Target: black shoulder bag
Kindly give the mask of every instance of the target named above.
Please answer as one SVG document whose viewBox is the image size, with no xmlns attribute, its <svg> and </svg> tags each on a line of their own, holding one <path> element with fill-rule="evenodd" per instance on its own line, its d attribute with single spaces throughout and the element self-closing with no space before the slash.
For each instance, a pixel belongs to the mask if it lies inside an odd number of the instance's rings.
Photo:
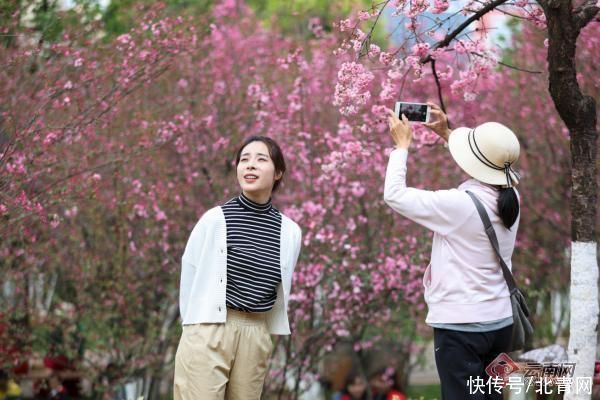
<svg viewBox="0 0 600 400">
<path fill-rule="evenodd" d="M 504 261 L 500 253 L 497 237 L 488 215 L 483 205 L 480 201 L 473 193 L 466 191 L 473 201 L 484 225 L 486 233 L 495 252 L 500 263 L 501 268 L 509 290 L 514 320 L 512 334 L 511 347 L 508 351 L 513 351 L 522 350 L 527 340 L 533 333 L 533 328 L 528 318 L 530 314 L 523 295 L 516 285 L 514 277 Z"/>
</svg>

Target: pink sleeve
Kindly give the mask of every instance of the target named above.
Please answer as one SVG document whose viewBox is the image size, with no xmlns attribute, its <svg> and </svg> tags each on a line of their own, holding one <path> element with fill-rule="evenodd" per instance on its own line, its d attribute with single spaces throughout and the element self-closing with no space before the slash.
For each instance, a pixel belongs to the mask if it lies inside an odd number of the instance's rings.
<svg viewBox="0 0 600 400">
<path fill-rule="evenodd" d="M 434 191 L 422 190 L 406 186 L 407 162 L 408 152 L 404 149 L 396 149 L 391 153 L 386 173 L 384 195 L 384 200 L 393 210 L 419 224 L 442 235 L 447 235 L 462 224 L 473 211 L 467 194 L 456 189 Z"/>
</svg>

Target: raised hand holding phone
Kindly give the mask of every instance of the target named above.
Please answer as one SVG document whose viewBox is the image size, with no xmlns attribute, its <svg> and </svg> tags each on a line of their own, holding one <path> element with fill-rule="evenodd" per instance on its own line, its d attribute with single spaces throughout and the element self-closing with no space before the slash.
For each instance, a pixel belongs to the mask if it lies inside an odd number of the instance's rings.
<svg viewBox="0 0 600 400">
<path fill-rule="evenodd" d="M 432 116 L 431 121 L 425 122 L 424 125 L 433 131 L 439 136 L 447 142 L 451 131 L 448 126 L 448 121 L 447 116 L 441 108 L 437 104 L 430 102 L 426 103 L 429 107 L 429 114 Z"/>
<path fill-rule="evenodd" d="M 389 115 L 388 119 L 390 130 L 391 135 L 397 148 L 402 149 L 408 149 L 412 141 L 413 132 L 409 121 L 406 116 L 407 115 L 402 114 L 402 120 L 399 119 L 395 112 L 389 111 Z"/>
</svg>

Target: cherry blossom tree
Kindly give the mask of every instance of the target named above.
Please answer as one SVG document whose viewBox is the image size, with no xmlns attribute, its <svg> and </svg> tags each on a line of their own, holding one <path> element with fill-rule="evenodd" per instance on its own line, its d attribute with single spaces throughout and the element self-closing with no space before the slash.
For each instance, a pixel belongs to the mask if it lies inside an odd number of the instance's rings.
<svg viewBox="0 0 600 400">
<path fill-rule="evenodd" d="M 139 24 L 113 41 L 67 31 L 54 43 L 22 39 L 2 48 L 2 97 L 0 145 L 0 254 L 5 281 L 1 299 L 3 307 L 1 335 L 12 357 L 1 362 L 15 364 L 33 354 L 66 355 L 92 380 L 98 397 L 112 385 L 138 378 L 145 397 L 156 398 L 160 378 L 170 380 L 174 353 L 180 333 L 177 305 L 180 259 L 188 234 L 203 212 L 237 194 L 233 160 L 236 148 L 248 134 L 267 134 L 282 145 L 290 169 L 273 203 L 303 227 L 303 249 L 294 279 L 290 311 L 293 336 L 278 338 L 267 385 L 270 394 L 297 399 L 307 382 L 318 381 L 321 359 L 340 342 L 350 343 L 360 355 L 382 340 L 394 339 L 408 354 L 420 351 L 429 336 L 424 326 L 421 276 L 429 255 L 429 233 L 396 216 L 383 202 L 383 181 L 390 142 L 383 116 L 398 96 L 436 98 L 435 75 L 422 68 L 415 82 L 416 59 L 402 60 L 370 43 L 367 52 L 375 64 L 366 64 L 339 50 L 340 35 L 311 24 L 312 35 L 301 42 L 262 27 L 244 3 L 229 0 L 218 3 L 203 19 L 176 16 L 159 6 L 139 10 Z M 534 207 L 525 202 L 522 241 L 523 276 L 542 289 L 557 282 L 535 275 L 539 267 L 550 274 L 564 272 L 564 250 L 565 199 L 569 192 L 562 180 L 568 173 L 567 130 L 553 111 L 542 106 L 548 99 L 539 95 L 545 74 L 532 80 L 511 70 L 502 74 L 480 74 L 477 91 L 455 85 L 455 69 L 448 64 L 437 76 L 453 121 L 475 122 L 476 117 L 490 118 L 503 109 L 508 117 L 516 102 L 523 115 L 522 130 L 547 125 L 547 129 L 525 137 L 525 146 L 554 154 L 548 177 L 546 158 L 526 152 L 522 166 L 540 186 L 521 189 Z M 411 165 L 411 179 L 430 188 L 443 188 L 464 178 L 432 135 L 417 125 L 417 156 Z M 526 69 L 538 69 L 545 50 L 537 36 L 529 34 L 514 50 L 515 59 L 529 60 Z M 594 31 L 585 36 L 583 60 L 593 61 Z M 491 101 L 465 102 L 464 92 L 485 96 Z M 482 61 L 476 69 L 493 69 L 491 61 Z M 409 74 L 403 68 L 412 62 L 415 66 Z M 361 51 L 362 42 L 347 43 Z M 536 314 L 540 319 L 549 313 L 547 309 Z M 594 82 L 584 73 L 581 82 Z"/>
<path fill-rule="evenodd" d="M 525 20 L 546 31 L 548 88 L 556 110 L 568 128 L 571 153 L 571 228 L 571 314 L 569 352 L 570 360 L 577 363 L 576 376 L 592 376 L 596 350 L 596 331 L 598 308 L 597 283 L 598 277 L 597 254 L 597 153 L 596 102 L 593 96 L 584 93 L 577 76 L 576 47 L 581 31 L 591 23 L 597 23 L 598 6 L 596 1 L 564 1 L 542 0 L 535 2 L 516 0 L 469 1 L 456 12 L 449 11 L 450 1 L 418 1 L 390 0 L 374 4 L 372 8 L 340 22 L 340 30 L 351 33 L 338 50 L 340 57 L 352 56 L 341 66 L 336 95 L 336 103 L 343 114 L 353 114 L 361 111 L 371 93 L 367 85 L 372 78 L 370 65 L 385 66 L 395 73 L 411 72 L 414 81 L 422 79 L 425 69 L 430 68 L 438 90 L 438 100 L 444 107 L 447 102 L 448 91 L 444 91 L 440 81 L 451 78 L 450 93 L 463 95 L 465 100 L 474 102 L 486 81 L 485 77 L 494 74 L 499 63 L 497 48 L 488 41 L 488 25 L 485 18 L 492 13 L 504 14 Z M 393 9 L 394 23 L 408 30 L 401 43 L 384 51 L 370 43 L 370 33 L 388 6 Z M 371 31 L 363 32 L 365 23 Z"/>
</svg>

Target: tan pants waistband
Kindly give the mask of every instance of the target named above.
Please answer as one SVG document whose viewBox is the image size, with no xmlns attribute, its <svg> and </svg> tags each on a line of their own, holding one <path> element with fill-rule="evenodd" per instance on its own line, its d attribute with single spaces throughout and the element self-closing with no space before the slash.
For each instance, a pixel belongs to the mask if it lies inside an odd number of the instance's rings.
<svg viewBox="0 0 600 400">
<path fill-rule="evenodd" d="M 261 325 L 266 323 L 266 313 L 262 312 L 245 312 L 229 308 L 227 308 L 227 323 L 233 323 L 239 325 L 249 326 L 256 325 Z"/>
</svg>

